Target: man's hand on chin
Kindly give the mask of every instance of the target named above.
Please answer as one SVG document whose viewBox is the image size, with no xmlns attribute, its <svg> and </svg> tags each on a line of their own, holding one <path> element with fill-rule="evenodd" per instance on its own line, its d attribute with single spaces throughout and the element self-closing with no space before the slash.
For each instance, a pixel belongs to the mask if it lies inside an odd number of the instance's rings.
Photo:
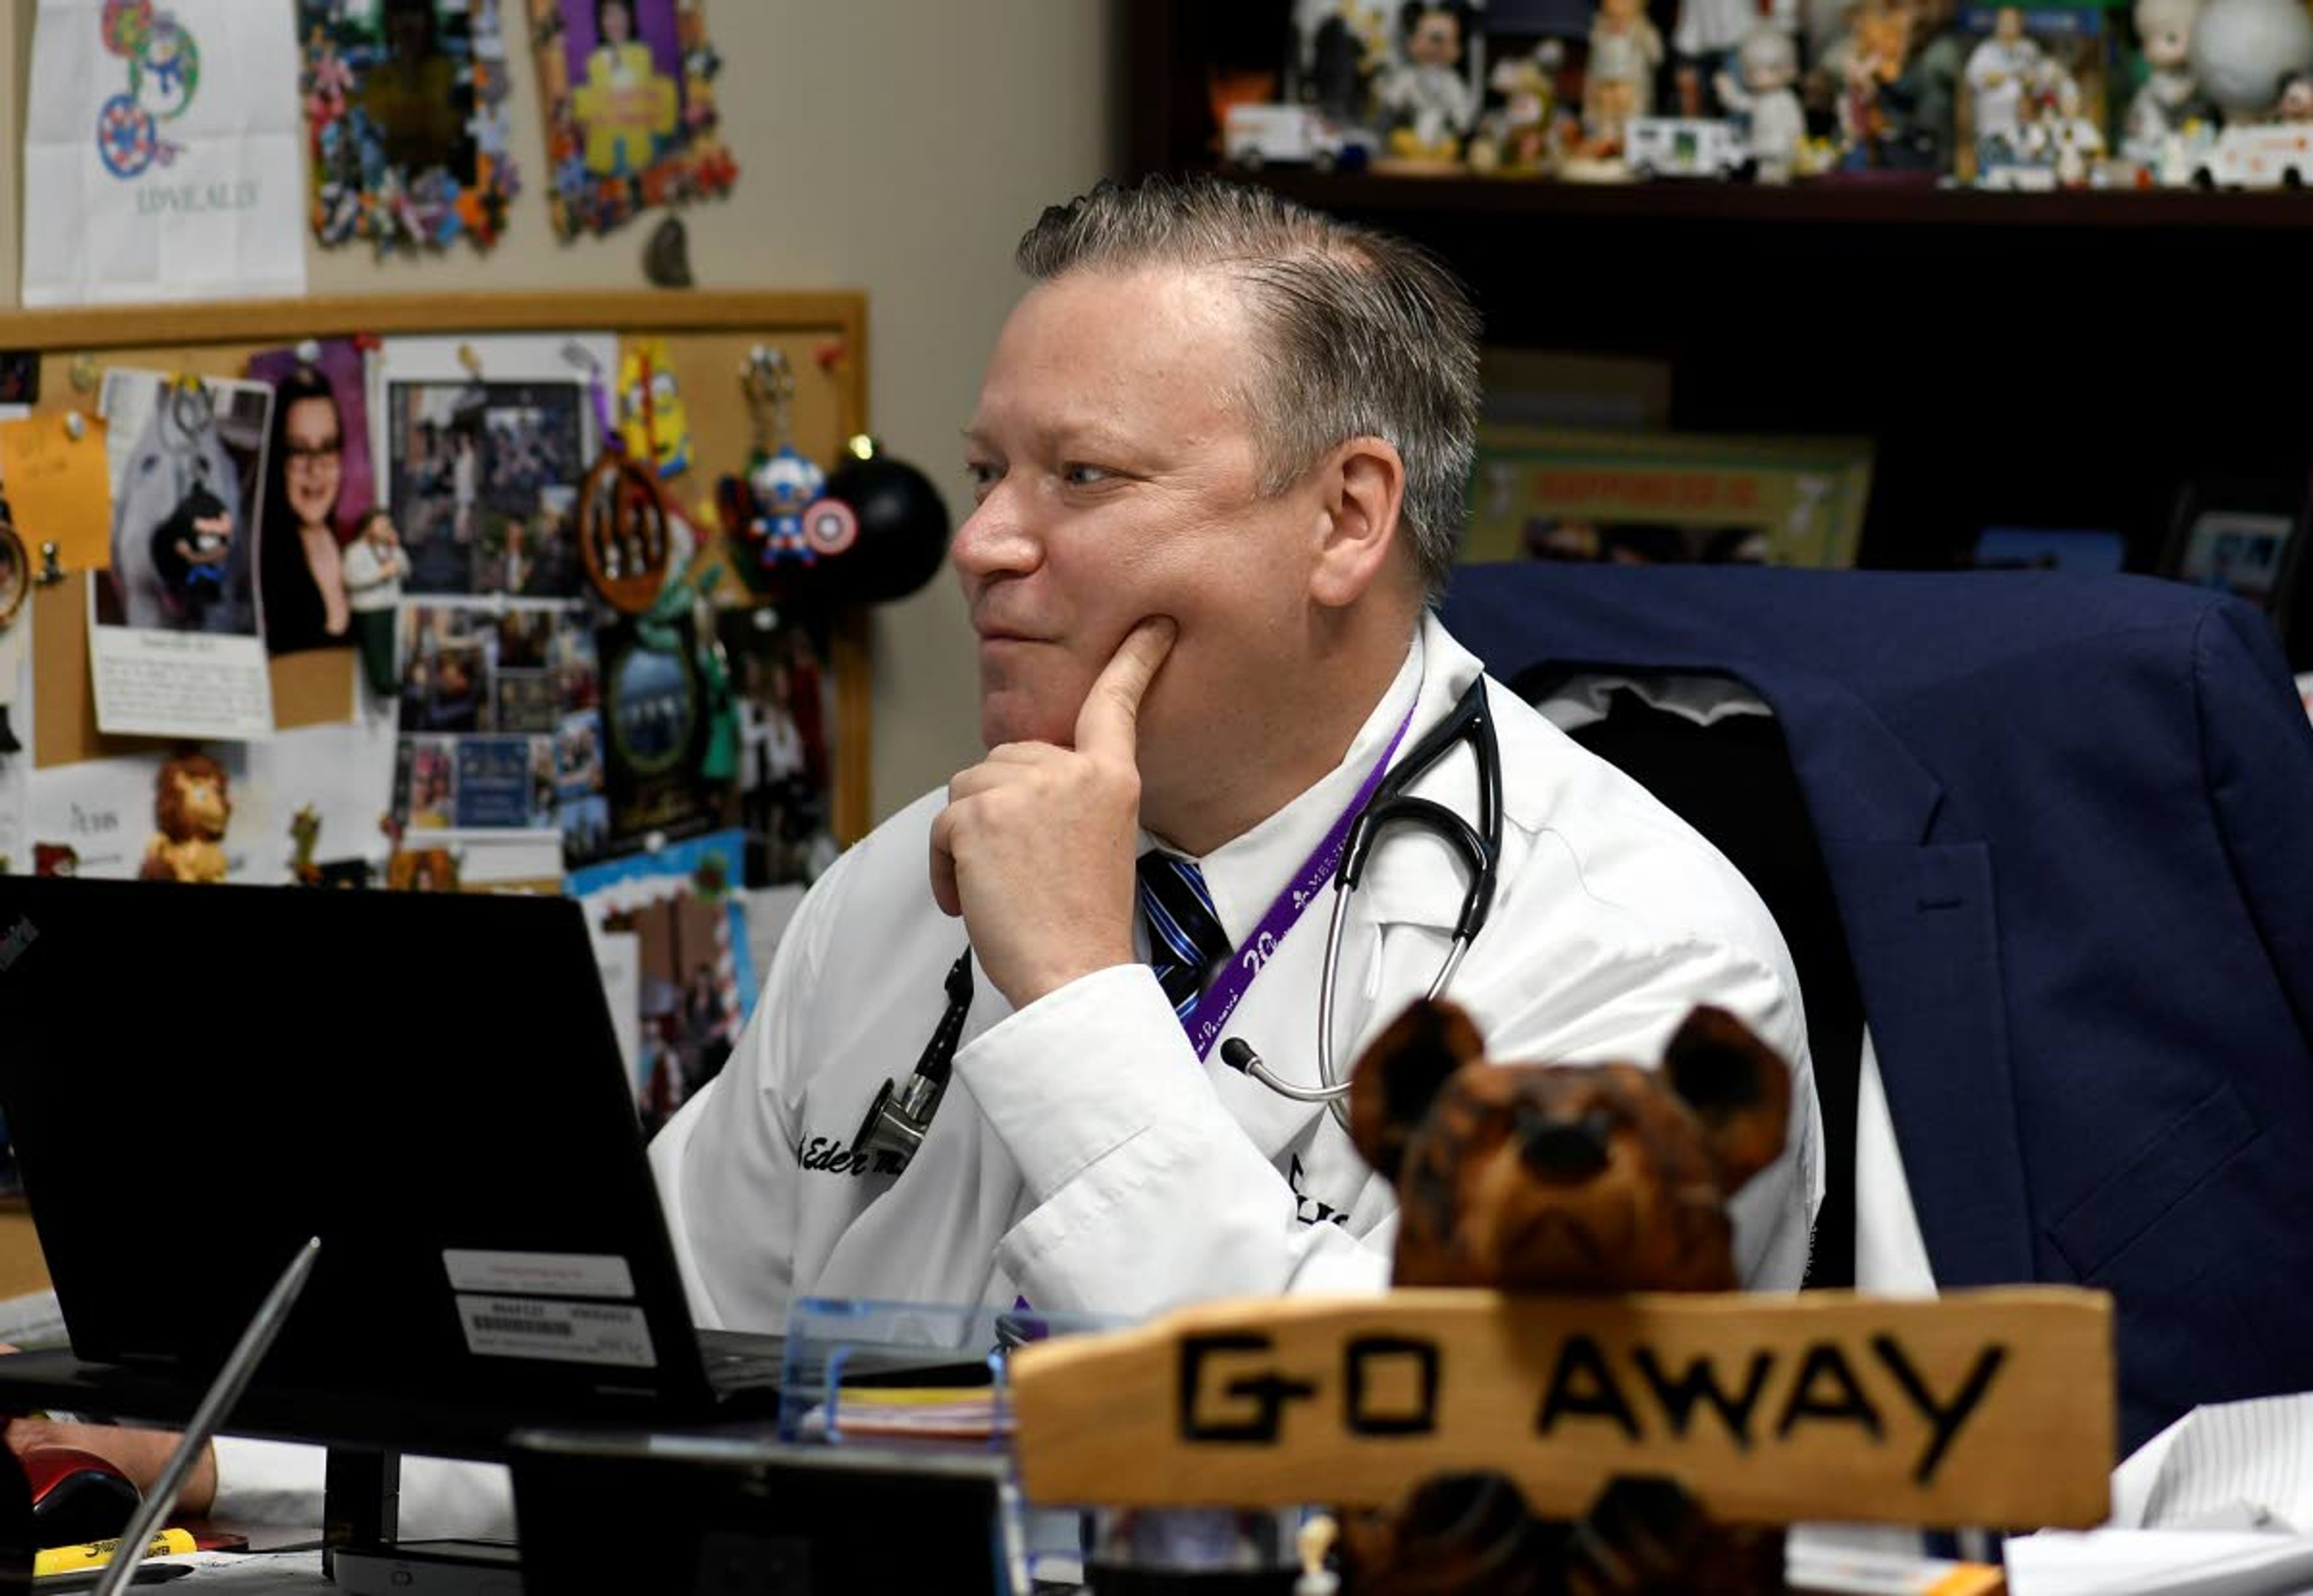
<svg viewBox="0 0 2313 1596">
<path fill-rule="evenodd" d="M 1137 764 L 1138 715 L 1141 700 L 1173 645 L 1177 628 L 1169 618 L 1155 617 L 1138 623 L 1095 680 L 1078 714 L 1073 750 L 1035 741 L 1000 745 L 950 782 L 947 804 L 933 823 L 930 865 L 933 894 L 943 911 L 963 917 L 979 964 L 1016 1010 L 1094 970 L 1132 961 L 1133 887 L 1140 787 Z"/>
</svg>

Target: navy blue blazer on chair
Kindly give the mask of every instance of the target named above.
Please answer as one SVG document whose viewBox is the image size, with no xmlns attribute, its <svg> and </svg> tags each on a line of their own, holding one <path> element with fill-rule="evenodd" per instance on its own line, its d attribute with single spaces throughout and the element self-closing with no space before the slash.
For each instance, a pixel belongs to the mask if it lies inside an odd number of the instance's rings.
<svg viewBox="0 0 2313 1596">
<path fill-rule="evenodd" d="M 1530 565 L 1462 568 L 1442 612 L 1448 628 L 1507 682 L 1548 665 L 1723 672 L 1744 680 L 1777 711 L 1843 925 L 1919 1222 L 1939 1285 L 2071 1282 L 2111 1291 L 2117 1305 L 2122 1446 L 2130 1451 L 2194 1404 L 2313 1388 L 2313 738 L 2270 626 L 2238 601 L 2150 578 Z"/>
</svg>

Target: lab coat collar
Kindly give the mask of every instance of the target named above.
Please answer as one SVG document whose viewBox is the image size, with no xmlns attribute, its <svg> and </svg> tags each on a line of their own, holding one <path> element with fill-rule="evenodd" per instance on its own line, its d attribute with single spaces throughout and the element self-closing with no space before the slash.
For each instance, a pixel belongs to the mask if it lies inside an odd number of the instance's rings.
<svg viewBox="0 0 2313 1596">
<path fill-rule="evenodd" d="M 1479 662 L 1430 616 L 1425 618 L 1405 664 L 1334 770 L 1271 819 L 1202 861 L 1226 925 L 1241 936 L 1342 811 L 1412 706 L 1412 715 L 1393 761 L 1448 713 L 1480 671 Z M 1346 1074 L 1357 1057 L 1357 1040 L 1371 1025 L 1367 990 L 1376 934 L 1394 923 L 1450 927 L 1460 912 L 1464 883 L 1458 859 L 1427 833 L 1401 828 L 1376 850 L 1352 903 L 1336 995 L 1336 1068 Z M 1315 1084 L 1313 1031 L 1332 896 L 1329 890 L 1306 912 L 1262 977 L 1254 980 L 1227 1029 L 1262 1050 L 1289 1079 Z M 1207 1065 L 1216 1091 L 1264 1157 L 1275 1163 L 1327 1109 L 1288 1099 L 1218 1063 L 1218 1048 Z M 1449 759 L 1414 787 L 1466 814 L 1473 811 L 1475 785 L 1469 757 Z"/>
<path fill-rule="evenodd" d="M 1260 922 L 1280 890 L 1307 860 L 1348 805 L 1413 704 L 1415 724 L 1408 729 L 1401 749 L 1418 738 L 1428 702 L 1424 667 L 1433 619 L 1417 634 L 1394 679 L 1378 699 L 1335 767 L 1269 818 L 1197 861 L 1232 946 L 1240 943 Z M 1327 906 L 1322 898 L 1310 912 L 1318 913 Z M 1144 847 L 1156 842 L 1144 834 Z"/>
</svg>

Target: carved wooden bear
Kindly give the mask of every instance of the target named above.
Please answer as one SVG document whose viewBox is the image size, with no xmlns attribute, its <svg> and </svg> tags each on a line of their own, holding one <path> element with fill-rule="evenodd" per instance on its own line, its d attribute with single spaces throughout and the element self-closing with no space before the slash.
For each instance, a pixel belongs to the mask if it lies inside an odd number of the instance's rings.
<svg viewBox="0 0 2313 1596">
<path fill-rule="evenodd" d="M 1658 1071 L 1631 1064 L 1542 1065 L 1488 1062 L 1474 1023 L 1450 1004 L 1416 1003 L 1358 1061 L 1350 1098 L 1350 1132 L 1363 1157 L 1396 1184 L 1400 1207 L 1394 1284 L 1548 1292 L 1721 1291 L 1737 1287 L 1727 1199 L 1781 1152 L 1792 1094 L 1788 1065 L 1728 1013 L 1698 1007 L 1672 1037 Z M 1490 1475 L 1426 1481 L 1395 1513 L 1353 1515 L 1342 1528 L 1347 1588 L 1359 1596 L 1454 1592 L 1755 1592 L 1783 1590 L 1781 1534 L 1711 1524 L 1685 1494 L 1666 1481 L 1618 1481 L 1576 1525 L 1534 1518 L 1510 1482 Z"/>
</svg>

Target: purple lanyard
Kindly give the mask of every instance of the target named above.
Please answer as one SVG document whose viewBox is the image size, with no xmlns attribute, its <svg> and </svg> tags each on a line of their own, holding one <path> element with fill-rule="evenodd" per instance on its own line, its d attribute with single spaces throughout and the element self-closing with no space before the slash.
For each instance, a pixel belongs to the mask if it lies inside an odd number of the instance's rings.
<svg viewBox="0 0 2313 1596">
<path fill-rule="evenodd" d="M 1306 908 L 1334 876 L 1350 829 L 1384 778 L 1388 767 L 1414 715 L 1412 706 L 1349 804 L 1294 877 L 1279 894 L 1244 943 L 1238 947 L 1218 978 L 1180 1018 L 1200 1060 L 1206 1059 L 1244 994 Z"/>
</svg>

